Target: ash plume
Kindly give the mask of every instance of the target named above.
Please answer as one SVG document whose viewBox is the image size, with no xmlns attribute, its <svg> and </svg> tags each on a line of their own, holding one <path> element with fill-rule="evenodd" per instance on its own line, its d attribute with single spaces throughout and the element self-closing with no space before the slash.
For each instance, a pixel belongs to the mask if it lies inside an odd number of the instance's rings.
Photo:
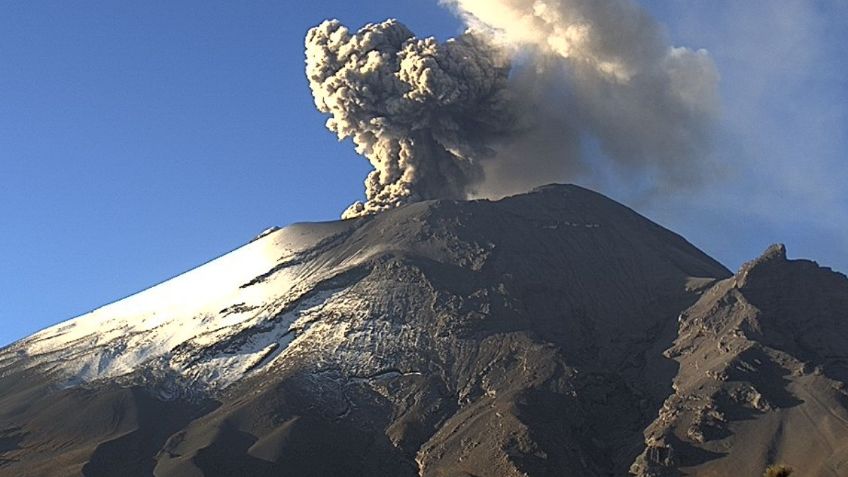
<svg viewBox="0 0 848 477">
<path fill-rule="evenodd" d="M 442 0 L 465 20 L 470 30 L 457 38 L 441 43 L 432 38 L 420 39 L 395 19 L 367 26 L 353 33 L 336 21 L 327 21 L 309 31 L 306 42 L 307 74 L 317 108 L 330 116 L 326 126 L 341 139 L 352 138 L 358 152 L 369 160 L 375 169 L 366 180 L 366 203 L 354 203 L 342 216 L 353 217 L 416 201 L 437 198 L 501 197 L 552 181 L 577 180 L 600 182 L 616 176 L 635 189 L 659 192 L 688 188 L 701 182 L 708 159 L 710 133 L 718 108 L 717 92 L 718 74 L 707 51 L 670 46 L 659 24 L 631 0 Z"/>
<path fill-rule="evenodd" d="M 513 55 L 525 55 L 524 63 L 516 66 L 524 82 L 514 82 L 515 95 L 526 99 L 518 104 L 543 104 L 524 113 L 534 135 L 559 143 L 554 150 L 567 151 L 563 156 L 547 155 L 536 160 L 561 174 L 544 181 L 619 174 L 659 192 L 693 186 L 703 180 L 711 130 L 718 109 L 717 88 L 719 76 L 707 51 L 671 46 L 658 23 L 632 0 L 445 0 L 473 29 L 489 32 L 502 49 Z M 482 192 L 492 195 L 522 191 L 507 176 Z M 521 157 L 506 150 L 493 165 L 512 171 L 520 167 Z M 573 152 L 581 149 L 580 139 L 596 142 L 605 157 L 601 163 L 589 155 Z M 527 144 L 519 139 L 515 144 L 519 151 L 534 150 L 539 144 Z"/>
<path fill-rule="evenodd" d="M 341 139 L 352 138 L 358 152 L 366 157 L 375 168 L 365 181 L 367 202 L 353 204 L 342 216 L 351 217 L 372 213 L 406 203 L 437 198 L 463 198 L 482 177 L 481 160 L 494 154 L 492 147 L 500 136 L 508 131 L 512 122 L 508 96 L 508 75 L 510 68 L 503 55 L 480 37 L 469 33 L 443 43 L 432 38 L 418 39 L 402 24 L 394 19 L 378 24 L 369 24 L 354 34 L 336 21 L 327 21 L 309 31 L 306 41 L 307 75 L 318 110 L 331 115 L 326 126 Z"/>
</svg>

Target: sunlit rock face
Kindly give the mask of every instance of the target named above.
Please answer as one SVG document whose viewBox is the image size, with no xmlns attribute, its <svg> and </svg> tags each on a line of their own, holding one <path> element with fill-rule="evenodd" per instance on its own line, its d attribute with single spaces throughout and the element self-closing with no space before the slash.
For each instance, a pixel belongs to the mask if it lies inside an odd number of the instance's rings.
<svg viewBox="0 0 848 477">
<path fill-rule="evenodd" d="M 848 279 L 809 262 L 787 260 L 783 249 L 776 248 L 734 275 L 682 238 L 599 194 L 574 186 L 549 186 L 498 201 L 424 201 L 353 220 L 291 226 L 266 232 L 238 250 L 144 292 L 43 331 L 0 351 L 0 476 L 129 475 L 183 476 L 280 475 L 444 476 L 449 475 L 672 475 L 747 465 L 751 471 L 774 457 L 820 476 L 839 466 L 839 450 L 848 437 L 840 419 L 845 414 L 844 325 Z M 803 441 L 775 437 L 781 427 L 804 436 Z M 824 433 L 812 433 L 804 415 L 826 425 Z M 809 445 L 817 446 L 815 466 L 803 459 Z"/>
</svg>

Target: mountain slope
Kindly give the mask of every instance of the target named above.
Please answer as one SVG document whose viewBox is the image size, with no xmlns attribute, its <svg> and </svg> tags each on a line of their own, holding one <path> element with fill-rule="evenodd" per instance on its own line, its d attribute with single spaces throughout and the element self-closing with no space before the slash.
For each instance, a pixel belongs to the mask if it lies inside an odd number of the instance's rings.
<svg viewBox="0 0 848 477">
<path fill-rule="evenodd" d="M 678 467 L 700 475 L 757 475 L 771 462 L 790 462 L 801 475 L 848 476 L 848 391 L 844 385 L 848 379 L 848 278 L 806 260 L 787 260 L 784 246 L 773 246 L 761 257 L 743 266 L 737 275 L 717 284 L 697 303 L 681 315 L 679 337 L 666 354 L 680 363 L 680 370 L 674 381 L 675 391 L 667 400 L 657 419 L 646 431 L 647 450 L 633 468 L 640 475 L 678 475 Z"/>
<path fill-rule="evenodd" d="M 726 309 L 727 303 L 704 305 L 725 287 L 732 273 L 681 238 L 607 198 L 576 186 L 550 186 L 499 201 L 435 201 L 418 203 L 365 218 L 320 224 L 300 224 L 269 232 L 235 252 L 135 296 L 44 331 L 0 351 L 0 475 L 152 475 L 160 476 L 293 475 L 550 476 L 674 472 L 693 463 L 676 440 L 693 438 L 678 431 L 689 424 L 663 414 L 689 395 L 694 365 L 685 357 L 724 338 L 725 330 L 703 342 L 688 342 L 689 320 L 701 310 Z M 703 447 L 695 472 L 720 464 L 719 451 Z M 834 292 L 821 299 L 823 309 L 846 310 L 836 297 L 843 277 L 835 277 Z M 789 456 L 799 448 L 791 445 L 774 456 Z M 807 310 L 806 295 L 794 305 Z"/>
<path fill-rule="evenodd" d="M 0 353 L 0 368 L 12 362 L 48 372 L 54 372 L 72 384 L 119 377 L 156 362 L 163 362 L 187 378 L 214 387 L 222 387 L 241 377 L 254 361 L 261 359 L 270 344 L 261 342 L 246 344 L 241 348 L 240 360 L 226 355 L 211 356 L 202 362 L 184 363 L 192 359 L 191 350 L 218 343 L 246 328 L 251 328 L 272 316 L 292 297 L 306 292 L 299 273 L 302 268 L 298 263 L 304 250 L 312 251 L 323 242 L 345 232 L 346 224 L 323 224 L 294 225 L 283 230 L 270 230 L 242 248 L 173 279 L 130 297 L 77 318 L 42 331 L 13 345 Z M 275 266 L 282 267 L 272 280 L 245 286 Z M 184 347 L 188 353 L 178 353 Z"/>
</svg>

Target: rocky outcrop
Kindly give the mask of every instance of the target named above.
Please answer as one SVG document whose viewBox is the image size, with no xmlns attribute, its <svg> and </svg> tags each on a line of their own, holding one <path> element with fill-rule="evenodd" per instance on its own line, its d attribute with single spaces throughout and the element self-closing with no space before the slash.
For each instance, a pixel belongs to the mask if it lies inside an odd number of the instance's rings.
<svg viewBox="0 0 848 477">
<path fill-rule="evenodd" d="M 679 363 L 673 394 L 666 400 L 655 421 L 646 431 L 646 449 L 631 468 L 635 475 L 671 475 L 679 468 L 698 475 L 759 475 L 769 463 L 788 463 L 804 475 L 836 476 L 848 473 L 848 394 L 845 390 L 848 360 L 848 278 L 807 260 L 787 260 L 785 246 L 773 245 L 758 259 L 745 264 L 735 276 L 720 282 L 680 316 L 678 337 L 665 354 Z M 660 442 L 678 456 L 677 462 L 656 464 L 649 451 Z"/>
</svg>

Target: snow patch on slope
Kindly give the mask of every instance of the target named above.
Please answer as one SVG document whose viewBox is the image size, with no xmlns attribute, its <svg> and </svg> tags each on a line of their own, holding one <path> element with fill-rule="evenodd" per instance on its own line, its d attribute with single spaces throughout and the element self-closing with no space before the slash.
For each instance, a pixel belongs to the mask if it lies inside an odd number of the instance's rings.
<svg viewBox="0 0 848 477">
<path fill-rule="evenodd" d="M 287 312 L 253 328 L 248 336 L 234 346 L 217 352 L 207 359 L 192 362 L 192 356 L 178 356 L 170 362 L 171 369 L 177 369 L 194 381 L 202 382 L 214 388 L 224 388 L 253 371 L 264 368 L 274 363 L 287 348 L 303 332 L 304 324 L 318 320 L 324 311 L 325 305 L 334 301 L 336 297 L 344 293 L 346 289 L 322 290 L 305 299 L 292 310 Z"/>
<path fill-rule="evenodd" d="M 0 363 L 14 361 L 67 375 L 70 384 L 113 378 L 128 374 L 149 363 L 163 363 L 186 378 L 219 388 L 230 384 L 246 373 L 268 363 L 282 352 L 295 337 L 290 328 L 299 318 L 310 315 L 338 290 L 315 293 L 288 312 L 280 313 L 308 291 L 304 261 L 299 258 L 316 246 L 349 228 L 351 223 L 332 222 L 321 224 L 297 224 L 281 229 L 268 229 L 247 245 L 197 268 L 139 293 L 37 333 L 0 352 Z M 250 337 L 235 348 L 215 349 L 218 344 L 232 339 L 242 333 Z M 204 360 L 192 358 L 202 352 Z M 216 351 L 210 356 L 206 348 Z"/>
</svg>

